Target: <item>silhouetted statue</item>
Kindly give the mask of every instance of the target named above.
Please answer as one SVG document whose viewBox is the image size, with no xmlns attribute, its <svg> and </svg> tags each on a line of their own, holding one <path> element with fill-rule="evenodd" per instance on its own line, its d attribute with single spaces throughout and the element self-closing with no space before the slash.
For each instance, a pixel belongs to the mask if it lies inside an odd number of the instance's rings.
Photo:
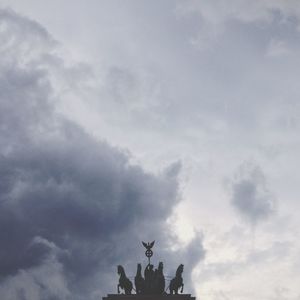
<svg viewBox="0 0 300 300">
<path fill-rule="evenodd" d="M 184 265 L 182 264 L 181 263 L 177 269 L 175 278 L 172 279 L 170 283 L 169 290 L 170 290 L 170 294 L 178 294 L 178 290 L 181 286 L 181 293 L 183 292 L 183 288 L 184 286 L 182 277 L 183 269 Z"/>
<path fill-rule="evenodd" d="M 164 263 L 160 262 L 158 267 L 159 268 L 155 270 L 154 281 L 154 291 L 152 291 L 156 294 L 163 294 L 165 290 L 165 278 L 163 272 L 163 264 Z"/>
<path fill-rule="evenodd" d="M 120 265 L 118 265 L 118 267 L 117 271 L 120 276 L 119 281 L 119 283 L 117 287 L 118 291 L 118 295 L 120 292 L 120 288 L 124 290 L 126 295 L 130 295 L 132 291 L 133 285 L 132 287 L 132 282 L 127 278 L 123 267 Z"/>
<path fill-rule="evenodd" d="M 144 271 L 144 279 L 142 273 L 142 266 L 139 262 L 137 265 L 136 277 L 135 275 L 134 280 L 136 294 L 141 295 L 162 295 L 166 294 L 165 287 L 165 277 L 163 271 L 164 266 L 163 262 L 159 262 L 158 267 L 154 270 L 154 266 L 150 262 L 150 258 L 152 257 L 153 253 L 152 249 L 154 245 L 155 241 L 146 243 L 142 241 L 142 243 L 146 250 L 145 254 L 148 259 L 148 263 Z M 184 287 L 182 275 L 184 267 L 181 263 L 177 268 L 175 277 L 171 280 L 168 287 L 171 295 L 174 294 L 183 293 L 183 289 Z M 119 282 L 117 286 L 118 294 L 120 294 L 120 288 L 123 289 L 126 295 L 131 295 L 133 287 L 132 283 L 126 276 L 124 268 L 120 265 L 118 265 L 117 271 L 120 276 L 119 278 Z"/>
<path fill-rule="evenodd" d="M 145 281 L 143 277 L 142 276 L 141 269 L 142 271 L 141 263 L 137 264 L 137 270 L 136 275 L 134 281 L 135 279 L 135 284 L 136 294 L 144 294 L 145 286 Z"/>
<path fill-rule="evenodd" d="M 153 293 L 154 274 L 153 266 L 152 264 L 148 264 L 146 268 L 145 269 L 144 273 L 145 281 L 145 292 L 146 294 L 150 294 Z"/>
</svg>

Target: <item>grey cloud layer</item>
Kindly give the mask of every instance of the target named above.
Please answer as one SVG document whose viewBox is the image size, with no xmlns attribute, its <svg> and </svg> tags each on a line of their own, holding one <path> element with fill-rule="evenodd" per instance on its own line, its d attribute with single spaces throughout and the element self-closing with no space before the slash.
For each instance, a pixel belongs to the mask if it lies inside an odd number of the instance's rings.
<svg viewBox="0 0 300 300">
<path fill-rule="evenodd" d="M 241 215 L 243 217 L 247 219 L 250 223 L 254 224 L 267 218 L 272 215 L 275 211 L 275 198 L 273 194 L 269 191 L 266 184 L 266 180 L 264 175 L 260 168 L 250 163 L 246 163 L 241 166 L 235 180 L 232 185 L 232 194 L 231 203 Z"/>
<path fill-rule="evenodd" d="M 0 143 L 1 147 L 0 160 L 0 232 L 0 295 L 6 299 L 92 299 L 100 297 L 102 293 L 114 291 L 116 278 L 114 265 L 122 263 L 131 268 L 130 273 L 134 274 L 136 259 L 141 251 L 138 243 L 145 238 L 157 238 L 161 257 L 168 255 L 168 260 L 173 270 L 179 258 L 189 261 L 186 271 L 188 277 L 195 264 L 204 254 L 200 237 L 191 244 L 189 249 L 195 249 L 192 256 L 188 259 L 184 252 L 171 255 L 168 249 L 172 236 L 165 222 L 170 215 L 175 204 L 179 202 L 177 175 L 181 165 L 177 163 L 157 176 L 146 173 L 141 167 L 130 165 L 128 155 L 104 142 L 96 141 L 79 127 L 56 113 L 54 108 L 55 92 L 50 79 L 49 57 L 55 44 L 47 32 L 38 24 L 7 10 L 0 10 L 1 37 L 0 88 Z"/>
</svg>

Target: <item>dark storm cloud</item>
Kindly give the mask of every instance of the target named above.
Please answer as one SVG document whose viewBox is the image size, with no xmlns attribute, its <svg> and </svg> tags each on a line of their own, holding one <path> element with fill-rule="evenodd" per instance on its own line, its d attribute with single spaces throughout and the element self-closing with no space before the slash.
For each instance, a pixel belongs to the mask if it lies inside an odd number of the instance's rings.
<svg viewBox="0 0 300 300">
<path fill-rule="evenodd" d="M 266 182 L 265 176 L 259 167 L 255 166 L 251 164 L 244 164 L 240 169 L 235 180 L 232 185 L 232 195 L 231 202 L 235 209 L 244 217 L 253 224 L 255 224 L 258 222 L 267 218 L 274 213 L 275 209 L 275 201 L 274 197 L 267 187 Z"/>
<path fill-rule="evenodd" d="M 114 292 L 116 279 L 115 265 L 121 263 L 134 268 L 143 251 L 138 243 L 145 238 L 156 239 L 160 248 L 160 255 L 169 255 L 169 262 L 177 265 L 187 259 L 187 278 L 198 260 L 203 257 L 202 238 L 195 239 L 188 249 L 195 249 L 191 252 L 171 252 L 168 248 L 173 239 L 165 221 L 170 215 L 175 204 L 179 201 L 177 176 L 181 166 L 177 162 L 156 176 L 146 172 L 139 166 L 130 165 L 128 154 L 101 141 L 97 141 L 76 125 L 56 113 L 53 105 L 55 92 L 50 80 L 51 69 L 43 64 L 43 60 L 52 50 L 54 43 L 48 33 L 38 24 L 7 10 L 0 10 L 0 19 L 1 58 L 0 67 L 0 215 L 0 297 L 7 299 L 82 299 L 91 299 L 98 298 L 106 292 Z M 129 273 L 134 274 L 135 269 L 131 269 Z"/>
</svg>

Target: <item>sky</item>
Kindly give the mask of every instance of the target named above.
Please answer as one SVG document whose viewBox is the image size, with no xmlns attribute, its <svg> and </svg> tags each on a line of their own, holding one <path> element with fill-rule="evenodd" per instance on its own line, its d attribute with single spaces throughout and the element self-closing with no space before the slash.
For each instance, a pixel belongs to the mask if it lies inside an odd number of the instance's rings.
<svg viewBox="0 0 300 300">
<path fill-rule="evenodd" d="M 153 263 L 164 261 L 164 275 L 172 278 L 178 265 L 184 264 L 185 291 L 205 300 L 300 300 L 300 265 L 299 170 L 300 134 L 300 4 L 298 0 L 169 0 L 157 1 L 135 0 L 90 0 L 82 1 L 60 0 L 0 0 L 0 298 L 6 300 L 94 300 L 115 292 L 118 280 L 117 265 L 123 265 L 128 276 L 133 280 L 137 263 L 147 264 L 141 241 L 155 241 Z"/>
</svg>

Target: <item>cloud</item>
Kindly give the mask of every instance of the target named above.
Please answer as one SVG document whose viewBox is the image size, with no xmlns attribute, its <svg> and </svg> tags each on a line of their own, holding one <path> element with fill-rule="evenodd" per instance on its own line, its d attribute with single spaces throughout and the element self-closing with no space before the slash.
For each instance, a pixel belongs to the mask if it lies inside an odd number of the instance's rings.
<svg viewBox="0 0 300 300">
<path fill-rule="evenodd" d="M 225 0 L 210 1 L 192 0 L 184 4 L 178 6 L 178 9 L 184 12 L 198 12 L 203 19 L 208 22 L 214 24 L 223 24 L 231 20 L 235 19 L 245 23 L 258 22 L 272 22 L 279 14 L 283 22 L 290 17 L 300 18 L 300 11 L 298 3 L 292 0 L 285 1 L 279 0 L 262 1 L 256 0 L 252 1 L 244 0 L 235 0 L 228 4 Z"/>
<path fill-rule="evenodd" d="M 256 248 L 250 247 L 251 241 L 251 233 L 247 231 L 243 225 L 236 226 L 224 234 L 210 235 L 211 241 L 206 244 L 207 252 L 207 256 L 205 260 L 196 271 L 195 278 L 199 283 L 199 295 L 203 297 L 207 297 L 211 294 L 218 293 L 221 289 L 230 298 L 238 298 L 253 299 L 259 296 L 271 299 L 274 292 L 278 287 L 287 288 L 291 289 L 292 294 L 298 294 L 298 286 L 292 282 L 294 277 L 290 271 L 295 264 L 295 260 L 291 259 L 296 251 L 296 243 L 282 237 L 281 239 L 272 239 L 268 233 L 266 238 L 261 237 L 267 233 L 260 232 L 259 241 Z M 287 297 L 287 299 L 295 299 L 292 297 Z"/>
<path fill-rule="evenodd" d="M 193 286 L 190 284 L 194 281 L 192 279 L 193 271 L 199 262 L 199 261 L 204 259 L 205 255 L 205 250 L 202 244 L 203 242 L 203 235 L 200 233 L 196 233 L 196 235 L 194 238 L 182 252 L 181 255 L 182 259 L 180 260 L 185 261 L 184 266 L 185 273 L 184 278 L 185 288 L 185 292 L 193 293 L 194 294 Z"/>
<path fill-rule="evenodd" d="M 68 288 L 68 284 L 65 278 L 63 265 L 57 260 L 55 256 L 51 256 L 46 258 L 42 264 L 35 268 L 30 268 L 25 270 L 21 270 L 14 276 L 9 276 L 2 280 L 0 287 L 1 298 L 8 300 L 23 299 L 41 300 L 54 299 L 68 299 L 72 296 Z"/>
<path fill-rule="evenodd" d="M 284 55 L 288 55 L 290 52 L 287 46 L 283 41 L 277 40 L 271 40 L 267 55 L 268 55 L 272 57 L 276 57 Z"/>
<path fill-rule="evenodd" d="M 58 99 L 53 78 L 58 58 L 55 53 L 56 42 L 42 26 L 9 10 L 1 10 L 0 83 L 0 229 L 0 297 L 4 299 L 96 299 L 108 292 L 114 292 L 117 277 L 114 265 L 123 264 L 134 274 L 137 260 L 143 258 L 143 252 L 138 243 L 143 239 L 156 239 L 161 257 L 169 256 L 169 262 L 173 264 L 184 263 L 185 259 L 193 262 L 188 269 L 191 273 L 194 264 L 203 257 L 202 239 L 196 238 L 191 247 L 196 250 L 191 254 L 186 252 L 182 254 L 171 251 L 169 245 L 173 242 L 172 231 L 165 222 L 180 199 L 178 189 L 178 174 L 181 165 L 177 162 L 157 175 L 148 173 L 139 166 L 129 164 L 130 156 L 127 151 L 110 146 L 107 142 L 96 140 L 75 123 L 66 119 L 56 112 L 55 104 Z"/>
<path fill-rule="evenodd" d="M 233 25 L 237 25 L 240 27 L 251 25 L 257 26 L 263 30 L 265 30 L 265 26 L 270 26 L 277 24 L 278 28 L 291 25 L 297 31 L 299 31 L 300 10 L 297 1 L 291 0 L 284 1 L 280 0 L 259 1 L 259 0 L 250 1 L 246 0 L 234 0 L 229 3 L 223 0 L 210 1 L 204 0 L 191 0 L 177 5 L 177 9 L 178 15 L 184 16 L 187 15 L 196 15 L 200 21 L 200 30 L 199 34 L 191 39 L 192 44 L 200 49 L 204 49 L 218 41 L 220 36 L 224 34 L 228 28 Z M 274 34 L 274 30 L 270 32 Z"/>
<path fill-rule="evenodd" d="M 272 215 L 275 211 L 275 199 L 274 195 L 270 192 L 267 186 L 265 176 L 262 171 L 259 167 L 249 163 L 241 166 L 232 185 L 232 192 L 231 203 L 238 213 L 244 218 L 251 223 L 255 224 L 266 219 Z"/>
</svg>

